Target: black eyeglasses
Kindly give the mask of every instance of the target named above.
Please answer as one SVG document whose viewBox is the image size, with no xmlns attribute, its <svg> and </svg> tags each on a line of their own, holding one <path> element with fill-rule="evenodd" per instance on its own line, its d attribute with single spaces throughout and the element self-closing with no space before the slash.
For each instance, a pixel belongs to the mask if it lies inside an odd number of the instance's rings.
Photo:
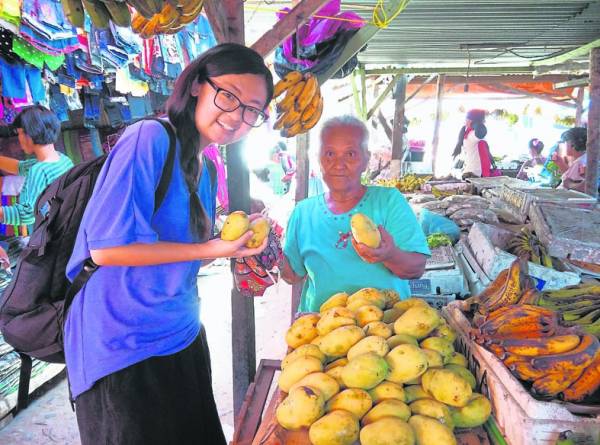
<svg viewBox="0 0 600 445">
<path fill-rule="evenodd" d="M 225 112 L 232 112 L 241 107 L 243 108 L 242 116 L 242 120 L 247 124 L 253 127 L 260 127 L 265 121 L 267 116 L 264 112 L 254 107 L 243 104 L 237 96 L 228 90 L 218 87 L 210 78 L 206 78 L 207 83 L 215 89 L 216 93 L 214 97 L 214 105 Z"/>
</svg>

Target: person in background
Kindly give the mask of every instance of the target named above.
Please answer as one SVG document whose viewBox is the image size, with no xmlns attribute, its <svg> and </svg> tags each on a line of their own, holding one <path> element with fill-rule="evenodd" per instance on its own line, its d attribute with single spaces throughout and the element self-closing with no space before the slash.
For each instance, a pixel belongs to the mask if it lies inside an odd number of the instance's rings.
<svg viewBox="0 0 600 445">
<path fill-rule="evenodd" d="M 333 294 L 341 291 L 352 293 L 364 287 L 395 289 L 403 299 L 411 295 L 407 279 L 419 278 L 423 274 L 427 257 L 430 253 L 424 233 L 407 201 L 397 189 L 388 187 L 366 186 L 361 183 L 361 176 L 367 167 L 370 155 L 368 148 L 369 131 L 362 121 L 352 116 L 340 116 L 324 122 L 321 128 L 319 158 L 323 179 L 328 187 L 327 193 L 305 199 L 297 204 L 290 217 L 285 235 L 284 257 L 280 266 L 283 279 L 291 284 L 304 282 L 299 312 L 319 311 L 321 304 Z M 381 236 L 381 243 L 378 249 L 354 242 L 350 227 L 350 217 L 359 212 L 365 214 L 378 226 Z"/>
<path fill-rule="evenodd" d="M 0 222 L 9 225 L 32 225 L 35 220 L 34 209 L 36 201 L 45 188 L 74 166 L 73 162 L 65 155 L 57 151 L 54 145 L 59 136 L 61 127 L 59 119 L 53 112 L 40 105 L 34 105 L 23 108 L 14 120 L 13 125 L 16 129 L 20 146 L 26 155 L 34 155 L 33 158 L 21 161 L 5 156 L 0 156 L 0 169 L 10 174 L 25 176 L 25 181 L 19 195 L 18 202 L 14 205 L 0 207 Z"/>
<path fill-rule="evenodd" d="M 213 236 L 216 208 L 216 195 L 206 163 L 199 154 L 210 144 L 227 145 L 244 138 L 252 128 L 263 124 L 273 92 L 272 75 L 259 54 L 243 45 L 227 43 L 209 49 L 188 65 L 176 80 L 173 91 L 166 104 L 168 119 L 177 134 L 176 155 L 169 187 L 161 206 L 155 210 L 155 193 L 169 151 L 169 136 L 161 123 L 144 119 L 127 128 L 104 163 L 81 222 L 74 249 L 67 267 L 67 276 L 73 281 L 89 258 L 100 266 L 74 298 L 65 320 L 64 347 L 70 387 L 75 407 L 82 445 L 118 444 L 123 445 L 167 444 L 190 445 L 200 444 L 226 445 L 212 389 L 210 355 L 205 331 L 201 321 L 197 277 L 202 262 L 218 258 L 235 258 L 256 255 L 265 249 L 268 240 L 253 250 L 244 246 L 253 234 L 249 230 L 236 241 L 225 241 Z M 211 298 L 223 298 L 223 289 L 213 289 Z"/>
<path fill-rule="evenodd" d="M 575 127 L 566 131 L 561 135 L 562 153 L 565 153 L 563 158 L 558 152 L 553 155 L 552 159 L 556 164 L 562 174 L 561 179 L 562 181 L 558 188 L 570 189 L 583 192 L 585 187 L 585 172 L 587 160 L 586 152 L 587 138 L 587 129 L 583 127 Z"/>
<path fill-rule="evenodd" d="M 459 137 L 452 156 L 458 160 L 457 167 L 462 169 L 461 174 L 462 178 L 473 177 L 482 177 L 497 176 L 499 173 L 495 166 L 488 144 L 485 140 L 487 133 L 487 129 L 484 123 L 485 119 L 486 111 L 479 109 L 472 109 L 467 113 L 465 124 L 461 129 L 459 133 Z"/>
<path fill-rule="evenodd" d="M 544 166 L 546 162 L 546 158 L 541 154 L 544 148 L 544 143 L 538 139 L 536 138 L 530 140 L 528 144 L 529 154 L 531 158 L 523 163 L 517 175 L 517 179 L 525 180 L 526 181 L 530 179 L 527 174 L 527 170 L 536 166 Z"/>
</svg>

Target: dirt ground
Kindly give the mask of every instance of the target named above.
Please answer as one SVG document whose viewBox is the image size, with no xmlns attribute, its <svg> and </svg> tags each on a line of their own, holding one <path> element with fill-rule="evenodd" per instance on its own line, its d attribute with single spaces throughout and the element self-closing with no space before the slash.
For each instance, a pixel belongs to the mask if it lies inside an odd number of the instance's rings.
<svg viewBox="0 0 600 445">
<path fill-rule="evenodd" d="M 228 264 L 210 266 L 201 272 L 198 283 L 202 299 L 201 318 L 206 327 L 212 360 L 214 393 L 225 433 L 229 440 L 233 435 L 232 364 L 231 343 L 231 304 L 229 292 L 232 282 Z M 80 444 L 75 416 L 68 401 L 67 382 L 63 379 L 19 414 L 6 426 L 0 430 L 0 445 L 48 444 L 73 445 Z M 284 333 L 289 325 L 291 290 L 287 284 L 281 282 L 268 290 L 265 296 L 255 300 L 257 365 L 261 358 L 281 358 L 285 351 Z"/>
</svg>

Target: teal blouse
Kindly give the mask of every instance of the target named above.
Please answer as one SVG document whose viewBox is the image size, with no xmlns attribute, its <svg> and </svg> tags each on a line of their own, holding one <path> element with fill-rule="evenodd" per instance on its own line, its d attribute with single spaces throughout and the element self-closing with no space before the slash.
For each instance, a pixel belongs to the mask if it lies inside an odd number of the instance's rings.
<svg viewBox="0 0 600 445">
<path fill-rule="evenodd" d="M 327 207 L 323 194 L 303 200 L 295 208 L 288 223 L 284 247 L 284 252 L 294 272 L 298 275 L 307 278 L 304 285 L 299 311 L 306 312 L 319 310 L 320 305 L 336 292 L 344 292 L 352 293 L 364 287 L 372 287 L 384 289 L 395 289 L 403 299 L 411 296 L 407 280 L 400 279 L 382 264 L 370 264 L 360 258 L 351 244 L 350 218 L 355 213 L 364 213 L 378 225 L 382 225 L 393 237 L 397 247 L 404 251 L 420 253 L 430 255 L 425 236 L 413 212 L 403 195 L 395 188 L 370 186 L 359 203 L 350 212 L 334 215 Z"/>
</svg>

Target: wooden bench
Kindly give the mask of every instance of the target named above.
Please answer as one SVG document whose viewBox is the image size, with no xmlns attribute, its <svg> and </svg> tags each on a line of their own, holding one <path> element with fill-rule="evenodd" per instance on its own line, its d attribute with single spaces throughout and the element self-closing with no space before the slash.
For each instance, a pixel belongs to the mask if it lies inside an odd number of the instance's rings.
<svg viewBox="0 0 600 445">
<path fill-rule="evenodd" d="M 235 430 L 232 445 L 251 445 L 260 426 L 269 393 L 275 373 L 281 369 L 281 360 L 276 360 L 265 359 L 261 360 L 253 383 L 249 386 L 239 413 L 235 420 Z"/>
</svg>

